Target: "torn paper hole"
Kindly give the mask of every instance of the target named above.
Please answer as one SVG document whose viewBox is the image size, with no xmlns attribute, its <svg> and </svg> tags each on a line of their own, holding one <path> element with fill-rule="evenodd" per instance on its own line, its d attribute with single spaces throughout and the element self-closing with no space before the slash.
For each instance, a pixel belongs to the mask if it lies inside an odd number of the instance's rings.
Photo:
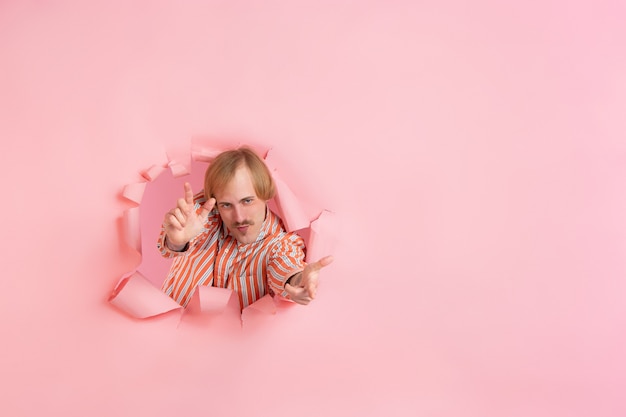
<svg viewBox="0 0 626 417">
<path fill-rule="evenodd" d="M 131 317 L 143 319 L 174 311 L 182 312 L 181 321 L 202 319 L 206 321 L 227 320 L 246 323 L 256 321 L 260 318 L 273 316 L 277 311 L 273 297 L 266 295 L 240 312 L 238 297 L 229 289 L 210 287 L 197 288 L 187 308 L 183 308 L 161 291 L 161 285 L 168 273 L 172 260 L 163 258 L 155 248 L 164 214 L 174 206 L 177 199 L 181 197 L 184 182 L 189 182 L 194 190 L 202 190 L 204 173 L 210 162 L 221 152 L 234 146 L 224 146 L 218 149 L 205 141 L 191 139 L 191 150 L 168 152 L 169 162 L 165 165 L 154 165 L 141 173 L 146 182 L 126 185 L 123 194 L 134 206 L 124 212 L 123 240 L 141 255 L 140 264 L 121 278 L 109 298 L 110 303 Z M 271 152 L 255 149 L 260 156 L 266 155 L 265 160 L 276 182 L 277 196 L 267 203 L 271 209 L 282 218 L 287 231 L 297 231 L 307 240 L 307 261 L 315 260 L 332 253 L 334 239 L 332 233 L 334 215 L 326 210 L 317 211 L 304 205 L 278 173 L 280 164 L 271 156 Z"/>
</svg>

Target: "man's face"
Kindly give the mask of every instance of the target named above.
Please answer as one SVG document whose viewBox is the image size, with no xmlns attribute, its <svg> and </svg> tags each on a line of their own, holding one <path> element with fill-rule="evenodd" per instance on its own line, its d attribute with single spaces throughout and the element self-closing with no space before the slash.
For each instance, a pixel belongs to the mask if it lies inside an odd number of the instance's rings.
<svg viewBox="0 0 626 417">
<path fill-rule="evenodd" d="M 247 167 L 243 164 L 236 171 L 234 176 L 223 189 L 215 192 L 216 204 L 222 219 L 232 236 L 236 238 L 241 244 L 248 244 L 254 242 L 259 235 L 266 213 L 266 201 L 261 199 L 257 196 Z"/>
</svg>

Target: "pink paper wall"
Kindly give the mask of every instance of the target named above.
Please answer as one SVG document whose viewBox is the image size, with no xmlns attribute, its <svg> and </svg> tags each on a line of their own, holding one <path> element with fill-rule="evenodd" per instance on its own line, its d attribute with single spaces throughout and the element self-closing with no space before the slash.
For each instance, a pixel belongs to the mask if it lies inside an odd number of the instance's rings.
<svg viewBox="0 0 626 417">
<path fill-rule="evenodd" d="M 0 2 L 0 137 L 2 161 L 3 277 L 0 354 L 2 415 L 11 416 L 481 416 L 626 416 L 625 256 L 626 252 L 626 6 L 620 1 L 463 2 L 188 1 L 87 2 L 60 0 L 44 2 Z M 280 173 L 306 202 L 337 212 L 342 224 L 334 263 L 324 271 L 317 301 L 309 306 L 287 309 L 236 334 L 201 325 L 181 325 L 173 313 L 144 321 L 129 319 L 106 302 L 118 278 L 139 262 L 120 241 L 120 215 L 130 205 L 120 196 L 124 185 L 140 180 L 139 171 L 167 161 L 166 151 L 186 146 L 195 134 L 240 138 L 273 150 L 284 165 Z"/>
</svg>

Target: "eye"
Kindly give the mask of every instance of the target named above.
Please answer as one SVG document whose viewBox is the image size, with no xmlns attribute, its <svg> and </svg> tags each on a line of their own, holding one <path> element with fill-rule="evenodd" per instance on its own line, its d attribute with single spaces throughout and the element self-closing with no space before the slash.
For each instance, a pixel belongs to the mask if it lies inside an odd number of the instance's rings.
<svg viewBox="0 0 626 417">
<path fill-rule="evenodd" d="M 253 200 L 252 198 L 246 198 L 248 199 L 244 199 L 243 202 L 245 204 L 250 204 L 254 201 Z"/>
<path fill-rule="evenodd" d="M 221 203 L 219 204 L 220 208 L 228 208 L 230 207 L 230 203 Z"/>
</svg>

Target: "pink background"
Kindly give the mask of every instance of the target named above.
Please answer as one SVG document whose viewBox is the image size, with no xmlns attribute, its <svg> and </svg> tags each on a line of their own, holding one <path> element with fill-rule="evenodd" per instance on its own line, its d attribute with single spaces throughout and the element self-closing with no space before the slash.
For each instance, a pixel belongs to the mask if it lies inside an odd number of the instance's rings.
<svg viewBox="0 0 626 417">
<path fill-rule="evenodd" d="M 3 276 L 1 327 L 2 415 L 191 416 L 626 416 L 626 285 L 625 276 L 626 228 L 626 7 L 622 1 L 531 1 L 522 3 L 490 1 L 187 1 L 90 1 L 1 1 L 0 6 L 0 133 L 2 162 Z M 204 326 L 180 326 L 173 313 L 145 321 L 131 320 L 105 301 L 118 279 L 138 262 L 120 242 L 119 217 L 130 204 L 119 196 L 125 184 L 140 180 L 139 171 L 166 161 L 166 151 L 186 145 L 194 134 L 241 138 L 274 149 L 283 175 L 303 199 L 338 213 L 342 221 L 335 263 L 323 272 L 318 301 L 306 308 L 292 308 L 236 336 Z"/>
</svg>

